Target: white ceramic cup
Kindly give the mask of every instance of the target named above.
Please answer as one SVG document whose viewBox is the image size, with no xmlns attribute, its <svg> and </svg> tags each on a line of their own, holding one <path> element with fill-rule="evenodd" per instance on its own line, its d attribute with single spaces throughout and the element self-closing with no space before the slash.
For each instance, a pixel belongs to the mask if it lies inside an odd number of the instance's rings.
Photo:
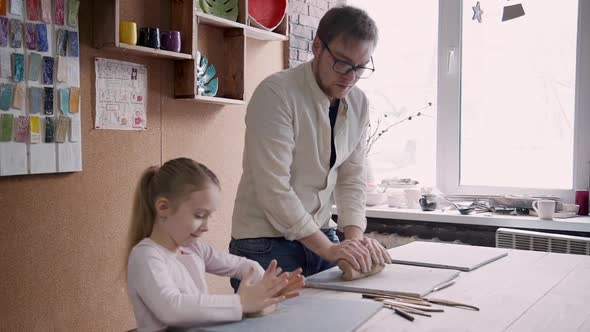
<svg viewBox="0 0 590 332">
<path fill-rule="evenodd" d="M 553 218 L 555 207 L 556 202 L 552 200 L 541 200 L 537 201 L 534 201 L 532 204 L 533 209 L 537 212 L 539 219 L 548 220 L 552 220 Z"/>
<path fill-rule="evenodd" d="M 404 191 L 407 207 L 407 208 L 412 209 L 416 209 L 420 208 L 419 201 L 419 200 L 421 196 L 421 191 L 418 189 L 405 189 Z"/>
</svg>

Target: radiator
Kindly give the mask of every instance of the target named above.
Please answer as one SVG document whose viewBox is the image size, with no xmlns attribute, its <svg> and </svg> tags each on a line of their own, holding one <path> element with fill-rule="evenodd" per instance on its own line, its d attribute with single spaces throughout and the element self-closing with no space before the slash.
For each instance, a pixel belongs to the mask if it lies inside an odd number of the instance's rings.
<svg viewBox="0 0 590 332">
<path fill-rule="evenodd" d="M 562 253 L 586 255 L 590 255 L 590 238 L 557 234 L 539 232 L 505 228 L 499 228 L 496 232 L 496 247 L 501 248 L 509 248 L 525 250 L 538 251 L 557 253 Z"/>
</svg>

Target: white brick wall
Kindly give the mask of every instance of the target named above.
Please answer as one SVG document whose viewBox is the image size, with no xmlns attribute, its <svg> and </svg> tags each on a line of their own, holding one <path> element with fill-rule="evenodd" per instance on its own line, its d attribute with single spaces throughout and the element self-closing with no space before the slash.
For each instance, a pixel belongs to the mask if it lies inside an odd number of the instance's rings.
<svg viewBox="0 0 590 332">
<path fill-rule="evenodd" d="M 289 63 L 290 67 L 296 66 L 312 58 L 312 43 L 320 19 L 328 9 L 338 5 L 345 4 L 347 0 L 289 0 L 288 12 L 290 28 L 289 45 Z"/>
</svg>

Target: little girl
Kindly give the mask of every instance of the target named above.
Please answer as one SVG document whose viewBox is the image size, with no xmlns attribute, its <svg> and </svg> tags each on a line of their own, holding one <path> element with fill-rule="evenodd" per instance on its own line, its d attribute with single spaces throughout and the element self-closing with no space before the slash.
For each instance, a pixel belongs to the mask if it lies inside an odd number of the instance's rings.
<svg viewBox="0 0 590 332">
<path fill-rule="evenodd" d="M 208 228 L 208 221 L 220 205 L 220 185 L 216 175 L 205 166 L 186 157 L 167 161 L 161 168 L 151 167 L 144 172 L 136 190 L 130 236 L 130 253 L 128 261 L 128 289 L 139 331 L 160 331 L 173 326 L 188 326 L 241 320 L 244 314 L 256 314 L 273 308 L 279 302 L 298 295 L 295 291 L 304 285 L 300 270 L 283 273 L 274 260 L 265 272 L 256 262 L 216 250 L 210 246 L 197 240 Z M 242 283 L 236 294 L 228 295 L 213 295 L 208 293 L 204 272 L 241 279 Z"/>
</svg>

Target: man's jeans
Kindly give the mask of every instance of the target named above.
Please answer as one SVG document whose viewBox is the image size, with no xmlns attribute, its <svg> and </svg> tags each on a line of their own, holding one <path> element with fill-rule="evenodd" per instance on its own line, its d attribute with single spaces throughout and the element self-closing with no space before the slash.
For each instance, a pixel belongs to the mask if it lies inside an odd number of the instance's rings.
<svg viewBox="0 0 590 332">
<path fill-rule="evenodd" d="M 276 259 L 280 268 L 284 271 L 292 271 L 300 267 L 303 269 L 303 275 L 307 277 L 335 266 L 335 264 L 325 260 L 308 249 L 304 245 L 298 241 L 290 241 L 284 238 L 251 238 L 249 239 L 231 240 L 229 246 L 229 251 L 231 254 L 247 258 L 256 261 L 266 270 L 272 259 Z M 335 229 L 326 229 L 322 231 L 332 243 L 340 243 Z M 238 289 L 240 280 L 232 278 L 230 282 L 235 292 Z"/>
</svg>

